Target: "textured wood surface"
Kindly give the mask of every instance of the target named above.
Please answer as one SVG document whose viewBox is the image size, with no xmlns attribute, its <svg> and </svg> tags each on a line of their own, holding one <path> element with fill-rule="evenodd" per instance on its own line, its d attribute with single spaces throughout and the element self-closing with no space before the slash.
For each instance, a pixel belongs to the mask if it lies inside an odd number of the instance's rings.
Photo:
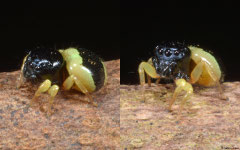
<svg viewBox="0 0 240 150">
<path fill-rule="evenodd" d="M 26 83 L 23 87 L 18 90 L 16 88 L 16 80 L 19 75 L 19 71 L 0 73 L 0 149 L 54 149 L 58 150 L 93 149 L 120 149 L 120 143 L 120 94 L 119 90 L 120 84 L 120 60 L 113 61 L 105 62 L 108 72 L 108 81 L 106 86 L 99 91 L 91 95 L 98 104 L 97 108 L 85 102 L 86 98 L 83 94 L 74 91 L 68 92 L 60 91 L 55 99 L 54 106 L 54 113 L 52 116 L 48 117 L 46 112 L 42 112 L 37 102 L 36 107 L 29 107 L 29 103 L 32 98 L 37 87 Z M 37 99 L 45 106 L 47 106 L 47 95 L 46 94 Z"/>
<path fill-rule="evenodd" d="M 228 101 L 220 100 L 218 94 L 220 93 L 216 87 L 210 88 L 198 87 L 194 86 L 194 94 L 187 102 L 181 115 L 182 115 L 181 119 L 177 121 L 177 117 L 179 105 L 179 97 L 173 108 L 172 113 L 167 110 L 170 98 L 171 98 L 175 87 L 171 84 L 163 85 L 161 84 L 157 85 L 153 84 L 152 87 L 145 86 L 145 102 L 143 99 L 143 93 L 139 85 L 120 85 L 120 95 L 121 137 L 121 149 L 129 150 L 130 149 L 159 150 L 193 150 L 191 149 L 207 150 L 240 149 L 240 82 L 227 82 L 222 85 L 224 89 L 224 93 L 229 99 Z"/>
</svg>

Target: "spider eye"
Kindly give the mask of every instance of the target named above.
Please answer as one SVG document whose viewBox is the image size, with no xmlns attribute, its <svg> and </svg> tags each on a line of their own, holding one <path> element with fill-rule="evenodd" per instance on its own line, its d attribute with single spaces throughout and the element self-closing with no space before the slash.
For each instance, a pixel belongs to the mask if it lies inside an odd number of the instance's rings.
<svg viewBox="0 0 240 150">
<path fill-rule="evenodd" d="M 161 48 L 159 51 L 159 55 L 163 55 L 163 50 Z"/>
<path fill-rule="evenodd" d="M 165 52 L 165 55 L 168 57 L 170 57 L 172 54 L 171 50 L 167 49 Z"/>
<path fill-rule="evenodd" d="M 175 50 L 177 51 L 174 51 L 174 55 L 178 56 L 179 55 L 179 51 Z"/>
</svg>

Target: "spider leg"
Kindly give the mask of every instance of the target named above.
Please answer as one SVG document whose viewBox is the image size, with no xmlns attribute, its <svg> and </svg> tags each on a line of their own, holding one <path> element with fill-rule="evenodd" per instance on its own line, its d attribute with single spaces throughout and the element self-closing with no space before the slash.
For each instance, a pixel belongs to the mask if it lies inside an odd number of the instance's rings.
<svg viewBox="0 0 240 150">
<path fill-rule="evenodd" d="M 218 87 L 219 93 L 220 91 L 220 97 L 223 99 L 227 99 L 227 98 L 223 93 L 222 87 L 221 87 L 219 79 L 215 74 L 211 67 L 205 62 L 202 62 L 202 61 L 198 63 L 195 67 L 191 73 L 191 82 L 192 84 L 197 82 L 199 79 L 203 71 L 204 66 L 206 70 L 207 71 L 211 78 Z"/>
<path fill-rule="evenodd" d="M 36 100 L 36 98 L 40 96 L 40 94 L 45 92 L 48 91 L 48 93 L 50 96 L 48 100 L 49 103 L 48 108 L 48 115 L 51 115 L 52 113 L 51 108 L 53 104 L 55 96 L 57 95 L 59 88 L 57 85 L 52 85 L 51 87 L 51 81 L 47 79 L 48 80 L 46 80 L 42 83 L 41 84 L 38 88 L 39 89 L 35 92 L 34 96 L 30 102 L 30 106 L 32 106 L 34 101 Z"/>
<path fill-rule="evenodd" d="M 23 74 L 24 64 L 26 60 L 28 55 L 26 56 L 25 57 L 22 64 L 20 73 L 19 77 L 17 81 L 17 89 L 19 89 L 23 83 L 24 79 Z"/>
<path fill-rule="evenodd" d="M 34 95 L 34 96 L 30 102 L 30 106 L 32 106 L 33 102 L 37 99 L 36 98 L 40 96 L 40 94 L 46 92 L 51 86 L 51 81 L 47 79 L 48 80 L 46 80 L 42 83 L 40 85 Z"/>
<path fill-rule="evenodd" d="M 146 62 L 142 62 L 139 66 L 138 71 L 139 72 L 140 84 L 143 86 L 145 83 L 145 71 L 147 75 L 150 76 L 149 78 L 150 80 L 150 77 L 153 78 L 160 78 L 155 69 L 152 65 Z"/>
<path fill-rule="evenodd" d="M 204 63 L 207 71 L 216 84 L 217 84 L 219 92 L 220 92 L 220 97 L 225 100 L 229 99 L 228 98 L 228 97 L 225 96 L 223 92 L 223 90 L 221 86 L 220 82 L 218 78 L 212 70 L 212 68 L 206 63 Z"/>
<path fill-rule="evenodd" d="M 174 92 L 172 99 L 170 101 L 168 110 L 171 111 L 171 108 L 176 99 L 177 95 L 182 91 L 182 87 L 177 87 Z"/>
<path fill-rule="evenodd" d="M 197 82 L 199 79 L 203 71 L 204 62 L 203 64 L 203 62 L 199 62 L 192 71 L 191 74 L 191 81 L 190 81 L 192 84 Z"/>
<path fill-rule="evenodd" d="M 147 73 L 147 78 L 149 88 L 151 85 L 151 75 L 150 77 Z"/>
<path fill-rule="evenodd" d="M 66 79 L 65 80 L 63 83 L 63 89 L 66 90 L 70 90 L 74 84 L 74 78 L 73 80 L 74 76 L 72 75 L 71 75 Z"/>
<path fill-rule="evenodd" d="M 88 98 L 90 103 L 94 104 L 93 105 L 97 107 L 98 106 L 94 101 L 91 95 L 90 95 L 88 90 L 87 89 L 77 77 L 75 77 L 73 78 L 76 85 Z"/>
<path fill-rule="evenodd" d="M 147 78 L 149 88 L 151 85 L 151 75 L 150 77 L 147 73 Z M 152 66 L 153 66 L 152 58 L 149 58 L 148 62 L 146 62 Z M 160 80 L 160 76 L 157 80 L 158 82 L 155 83 L 158 84 Z"/>
<path fill-rule="evenodd" d="M 151 58 L 147 61 L 149 62 L 144 62 L 140 63 L 138 70 L 139 73 L 140 83 L 142 87 L 143 98 L 145 101 L 145 92 L 144 94 L 145 88 L 144 86 L 145 82 L 145 73 L 147 74 L 148 84 L 150 87 L 151 83 L 151 78 L 160 78 L 160 77 L 157 73 L 154 67 L 153 66 L 152 64 L 151 66 Z"/>
<path fill-rule="evenodd" d="M 176 99 L 176 98 L 181 91 L 185 91 L 186 93 L 181 102 L 180 108 L 179 110 L 179 114 L 180 114 L 182 110 L 184 105 L 189 98 L 192 93 L 193 93 L 193 89 L 191 84 L 189 83 L 184 79 L 178 79 L 174 82 L 176 83 L 177 87 L 174 92 L 173 96 L 169 104 L 169 111 L 171 111 L 171 108 Z"/>
<path fill-rule="evenodd" d="M 160 78 L 158 78 L 155 83 L 158 84 L 159 84 L 160 80 Z"/>
<path fill-rule="evenodd" d="M 79 79 L 73 75 L 71 75 L 64 81 L 63 86 L 64 90 L 70 90 L 73 86 L 75 82 L 76 86 L 77 90 L 78 90 L 85 94 L 88 98 L 90 103 L 91 103 L 95 106 L 97 106 L 97 105 L 93 100 L 93 99 L 89 93 L 89 92 L 85 86 L 83 85 L 81 81 L 79 81 Z"/>
<path fill-rule="evenodd" d="M 48 115 L 51 115 L 52 114 L 52 110 L 51 110 L 54 100 L 54 99 L 57 94 L 59 90 L 59 86 L 57 85 L 53 85 L 49 88 L 48 93 L 50 96 L 50 98 L 48 100 L 49 103 L 48 108 Z"/>
</svg>

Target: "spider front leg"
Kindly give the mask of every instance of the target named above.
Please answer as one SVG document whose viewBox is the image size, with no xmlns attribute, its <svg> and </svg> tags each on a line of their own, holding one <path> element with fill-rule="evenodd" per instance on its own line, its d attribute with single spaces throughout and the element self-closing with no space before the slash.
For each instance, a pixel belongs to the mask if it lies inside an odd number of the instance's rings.
<svg viewBox="0 0 240 150">
<path fill-rule="evenodd" d="M 151 63 L 151 57 L 148 62 L 143 62 L 139 65 L 138 72 L 139 72 L 140 84 L 141 84 L 143 93 L 144 93 L 145 89 L 144 87 L 145 81 L 145 73 L 146 71 L 148 82 L 149 87 L 151 84 L 151 78 L 160 78 L 160 77 L 157 73 L 155 69 Z M 143 98 L 145 101 L 145 94 L 142 95 L 144 96 Z"/>
<path fill-rule="evenodd" d="M 36 100 L 36 98 L 40 96 L 40 94 L 45 92 L 48 91 L 48 93 L 50 96 L 50 98 L 48 100 L 49 103 L 48 108 L 48 115 L 51 115 L 52 113 L 51 107 L 52 107 L 54 100 L 55 97 L 58 92 L 59 88 L 57 85 L 52 85 L 51 87 L 51 81 L 47 79 L 48 80 L 46 80 L 42 83 L 41 84 L 38 89 L 35 93 L 34 96 L 30 102 L 30 106 L 32 106 L 34 101 Z"/>
<path fill-rule="evenodd" d="M 89 93 L 89 91 L 87 89 L 78 78 L 73 75 L 71 75 L 64 81 L 63 85 L 63 89 L 66 90 L 70 90 L 73 86 L 75 82 L 76 86 L 76 87 L 78 91 L 80 91 L 85 94 L 88 98 L 90 103 L 91 103 L 95 106 L 97 107 L 97 105 L 93 100 L 93 99 Z"/>
<path fill-rule="evenodd" d="M 184 105 L 189 98 L 193 92 L 193 89 L 191 84 L 189 83 L 184 79 L 177 79 L 175 82 L 177 86 L 175 90 L 172 98 L 169 104 L 169 111 L 171 111 L 171 108 L 176 99 L 176 98 L 181 91 L 185 91 L 186 93 L 183 98 L 181 102 L 180 108 L 179 110 L 179 114 L 180 114 L 182 110 Z"/>
<path fill-rule="evenodd" d="M 50 96 L 49 100 L 47 101 L 49 101 L 48 110 L 48 115 L 51 115 L 52 113 L 52 108 L 51 110 L 54 100 L 54 99 L 57 94 L 59 90 L 59 86 L 55 85 L 53 85 L 49 88 L 48 93 Z"/>
<path fill-rule="evenodd" d="M 145 71 L 148 77 L 148 83 L 150 86 L 151 82 L 151 78 L 156 78 L 156 79 L 160 78 L 160 77 L 157 73 L 154 67 L 153 67 L 151 58 L 147 61 L 149 62 L 144 62 L 140 63 L 138 70 L 139 73 L 140 83 L 142 86 L 145 84 Z"/>
</svg>

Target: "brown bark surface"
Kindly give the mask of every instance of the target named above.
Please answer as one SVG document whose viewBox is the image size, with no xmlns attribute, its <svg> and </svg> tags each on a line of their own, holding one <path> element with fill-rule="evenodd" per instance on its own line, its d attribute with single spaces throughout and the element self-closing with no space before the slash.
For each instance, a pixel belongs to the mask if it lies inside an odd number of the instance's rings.
<svg viewBox="0 0 240 150">
<path fill-rule="evenodd" d="M 63 92 L 65 91 L 60 91 L 56 97 L 53 107 L 54 112 L 52 116 L 48 117 L 46 112 L 40 110 L 39 103 L 36 103 L 36 107 L 29 107 L 29 103 L 32 98 L 37 87 L 27 83 L 23 85 L 20 89 L 16 89 L 16 81 L 19 75 L 20 71 L 0 73 L 0 149 L 54 149 L 58 150 L 93 149 L 120 149 L 120 143 L 120 94 L 119 90 L 120 84 L 120 60 L 115 60 L 113 61 L 105 62 L 108 73 L 108 81 L 106 86 L 99 91 L 92 94 L 93 98 L 99 107 L 95 107 L 85 102 L 88 99 L 82 94 L 75 91 Z M 47 94 L 44 94 L 37 100 L 42 104 L 44 109 L 47 105 Z"/>
<path fill-rule="evenodd" d="M 219 98 L 219 92 L 216 87 L 208 88 L 204 87 L 194 86 L 194 94 L 186 103 L 180 119 L 178 121 L 178 111 L 181 95 L 178 97 L 176 102 L 173 107 L 173 111 L 169 112 L 167 108 L 175 88 L 173 84 L 161 85 L 152 84 L 152 87 L 145 86 L 145 93 L 139 85 L 120 85 L 120 98 L 121 142 L 121 148 L 123 149 L 166 150 L 190 150 L 194 149 L 209 150 L 240 149 L 240 82 L 227 82 L 221 85 L 224 90 L 224 94 L 230 99 L 227 101 Z M 145 94 L 145 99 L 142 98 Z"/>
</svg>

